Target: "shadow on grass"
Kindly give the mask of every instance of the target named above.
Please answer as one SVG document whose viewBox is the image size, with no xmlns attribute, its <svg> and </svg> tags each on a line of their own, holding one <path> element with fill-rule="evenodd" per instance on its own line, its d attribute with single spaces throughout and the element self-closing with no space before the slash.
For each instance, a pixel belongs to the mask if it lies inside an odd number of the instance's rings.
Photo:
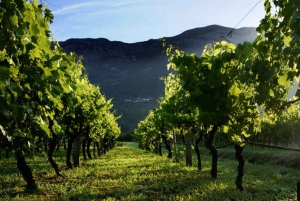
<svg viewBox="0 0 300 201">
<path fill-rule="evenodd" d="M 220 159 L 218 165 L 218 179 L 210 178 L 211 156 L 203 156 L 203 171 L 197 171 L 195 166 L 191 168 L 186 167 L 182 164 L 175 164 L 170 160 L 166 159 L 166 156 L 160 157 L 152 153 L 130 148 L 118 148 L 99 158 L 92 160 L 85 161 L 81 168 L 70 170 L 67 177 L 63 179 L 57 179 L 52 175 L 39 173 L 35 175 L 42 186 L 41 190 L 34 195 L 42 200 L 147 200 L 251 200 L 294 200 L 296 197 L 296 173 L 291 170 L 282 167 L 245 164 L 245 170 L 244 183 L 245 191 L 241 192 L 236 189 L 235 182 L 237 162 L 232 160 L 224 160 Z M 15 198 L 17 193 L 25 199 L 21 200 L 32 200 L 32 196 L 15 190 L 8 190 L 0 193 L 0 198 Z M 45 164 L 40 167 L 45 168 Z M 40 172 L 45 171 L 42 168 Z M 5 186 L 9 186 L 8 182 Z"/>
<path fill-rule="evenodd" d="M 205 168 L 202 172 L 200 172 L 192 168 L 183 167 L 179 165 L 158 167 L 152 164 L 139 164 L 126 166 L 127 176 L 122 173 L 115 173 L 112 178 L 107 175 L 107 177 L 101 179 L 120 180 L 125 181 L 129 185 L 124 185 L 114 186 L 107 189 L 99 187 L 98 186 L 100 193 L 92 192 L 77 193 L 69 196 L 68 199 L 73 200 L 95 199 L 96 200 L 108 200 L 112 198 L 118 200 L 204 200 L 263 200 L 282 200 L 287 199 L 294 200 L 296 197 L 295 190 L 293 189 L 278 185 L 278 181 L 268 177 L 272 174 L 261 177 L 245 179 L 245 183 L 244 183 L 246 190 L 243 192 L 238 191 L 234 183 L 235 179 L 235 164 L 231 162 L 230 167 L 231 171 L 221 168 L 219 175 L 220 179 L 212 179 L 209 174 L 210 172 L 209 168 Z M 130 177 L 137 168 L 141 170 L 138 174 L 135 181 L 131 181 Z M 265 170 L 260 165 L 259 170 L 251 171 L 255 175 L 259 172 L 263 173 Z M 151 169 L 156 167 L 156 169 Z"/>
<path fill-rule="evenodd" d="M 183 175 L 179 177 L 178 175 L 171 176 L 169 175 L 165 177 L 160 176 L 156 178 L 144 178 L 142 181 L 135 183 L 131 186 L 117 186 L 107 189 L 104 193 L 88 192 L 88 191 L 81 193 L 71 194 L 67 197 L 61 197 L 62 199 L 77 200 L 108 200 L 112 199 L 119 200 L 209 200 L 213 201 L 226 200 L 234 201 L 249 200 L 288 200 L 286 199 L 295 200 L 295 193 L 286 191 L 284 195 L 280 195 L 280 189 L 272 188 L 275 183 L 273 182 L 262 183 L 254 186 L 248 186 L 244 192 L 239 192 L 231 182 L 218 181 L 218 179 L 214 180 L 202 174 L 191 175 L 189 172 L 186 176 L 183 172 Z M 153 171 L 154 175 L 159 173 Z"/>
</svg>

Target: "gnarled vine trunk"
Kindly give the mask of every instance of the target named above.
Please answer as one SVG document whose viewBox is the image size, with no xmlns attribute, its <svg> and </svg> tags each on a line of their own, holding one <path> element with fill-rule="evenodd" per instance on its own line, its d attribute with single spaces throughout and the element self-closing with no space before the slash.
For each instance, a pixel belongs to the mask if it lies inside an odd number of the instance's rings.
<svg viewBox="0 0 300 201">
<path fill-rule="evenodd" d="M 185 145 L 186 151 L 186 166 L 191 167 L 192 165 L 192 145 L 191 134 L 189 130 L 184 136 Z"/>
<path fill-rule="evenodd" d="M 90 147 L 92 140 L 90 137 L 87 141 L 87 154 L 89 159 L 93 159 L 92 158 L 90 151 Z"/>
<path fill-rule="evenodd" d="M 96 143 L 95 141 L 95 143 L 97 150 L 98 156 L 101 156 L 101 152 L 98 140 Z"/>
<path fill-rule="evenodd" d="M 86 144 L 87 140 L 85 139 L 83 139 L 82 142 L 82 151 L 84 159 L 85 160 L 87 160 L 86 153 L 85 152 L 86 148 Z"/>
<path fill-rule="evenodd" d="M 159 142 L 158 147 L 158 153 L 161 157 L 162 155 L 162 143 Z"/>
<path fill-rule="evenodd" d="M 71 135 L 68 140 L 67 148 L 67 152 L 66 163 L 67 167 L 71 169 L 73 168 L 72 165 L 70 158 L 71 159 L 72 146 L 73 142 L 73 138 Z"/>
<path fill-rule="evenodd" d="M 80 139 L 80 135 L 79 133 L 74 137 L 73 144 L 73 157 L 74 167 L 79 167 L 80 165 L 80 147 L 81 143 Z"/>
<path fill-rule="evenodd" d="M 211 174 L 212 178 L 217 178 L 217 151 L 215 147 L 214 146 L 214 141 L 213 143 L 214 136 L 218 128 L 218 125 L 214 125 L 211 131 L 208 132 L 208 138 L 205 144 L 205 145 L 210 151 L 212 155 L 212 165 Z"/>
<path fill-rule="evenodd" d="M 106 137 L 104 137 L 101 139 L 101 143 L 102 153 L 105 154 L 106 154 L 107 150 L 107 146 L 106 148 L 107 142 Z"/>
<path fill-rule="evenodd" d="M 237 188 L 241 191 L 243 191 L 242 180 L 244 173 L 244 164 L 243 151 L 243 147 L 238 146 L 240 145 L 235 145 L 236 155 L 237 161 L 238 159 L 239 165 L 237 166 L 238 172 L 238 174 L 236 180 L 236 184 Z"/>
<path fill-rule="evenodd" d="M 49 161 L 51 165 L 54 169 L 57 176 L 58 177 L 62 177 L 62 175 L 60 173 L 58 166 L 54 160 L 53 159 L 53 155 L 56 145 L 58 141 L 57 139 L 57 135 L 54 133 L 53 128 L 54 122 L 49 118 L 48 117 L 49 121 L 49 128 L 52 134 L 52 138 L 49 143 L 49 148 L 47 153 L 48 157 L 48 161 Z"/>
<path fill-rule="evenodd" d="M 168 154 L 167 158 L 172 158 L 172 151 L 171 147 L 170 142 L 164 134 L 162 137 L 163 141 L 165 144 L 167 151 L 168 149 Z"/>
<path fill-rule="evenodd" d="M 48 155 L 48 160 L 53 168 L 54 168 L 55 172 L 58 178 L 59 176 L 62 177 L 62 176 L 59 170 L 58 166 L 54 160 L 53 159 L 53 155 L 57 141 L 57 137 L 53 132 L 52 136 L 53 134 L 53 137 L 49 144 Z"/>
<path fill-rule="evenodd" d="M 21 173 L 23 177 L 27 184 L 26 186 L 26 190 L 30 192 L 37 190 L 37 186 L 33 177 L 32 172 L 28 165 L 26 163 L 24 156 L 19 152 L 16 153 L 17 166 Z"/>
<path fill-rule="evenodd" d="M 173 135 L 174 143 L 173 141 L 174 145 L 174 149 L 175 157 L 175 162 L 178 163 L 179 162 L 178 158 L 177 149 L 177 142 L 176 135 L 173 129 L 172 133 L 173 131 Z"/>
<path fill-rule="evenodd" d="M 201 133 L 198 139 L 195 144 L 195 150 L 197 157 L 198 162 L 197 167 L 198 165 L 198 170 L 201 171 L 202 169 L 202 165 L 200 153 L 200 150 L 198 146 L 200 142 L 202 139 L 203 135 Z"/>
</svg>

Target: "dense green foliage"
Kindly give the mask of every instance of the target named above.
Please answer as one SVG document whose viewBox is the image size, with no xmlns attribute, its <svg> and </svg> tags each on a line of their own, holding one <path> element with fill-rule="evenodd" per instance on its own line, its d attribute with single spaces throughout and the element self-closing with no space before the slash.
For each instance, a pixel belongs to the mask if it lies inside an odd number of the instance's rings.
<svg viewBox="0 0 300 201">
<path fill-rule="evenodd" d="M 263 108 L 262 115 L 274 119 L 286 109 L 291 112 L 297 108 L 292 104 L 299 100 L 299 93 L 291 100 L 287 100 L 287 95 L 294 80 L 299 80 L 299 57 L 300 53 L 299 46 L 299 1 L 273 1 L 265 0 L 266 15 L 257 29 L 259 35 L 253 43 L 246 42 L 236 45 L 225 42 L 218 42 L 212 45 L 207 45 L 200 57 L 180 51 L 177 47 L 169 45 L 166 52 L 169 57 L 168 67 L 176 71 L 176 75 L 169 76 L 166 86 L 166 93 L 164 99 L 169 105 L 161 103 L 161 107 L 164 112 L 171 113 L 177 118 L 194 119 L 195 124 L 201 130 L 208 132 L 219 130 L 226 134 L 226 138 L 243 147 L 245 138 L 261 133 L 261 116 L 259 108 Z M 172 118 L 167 118 L 168 122 L 174 127 L 178 127 L 178 122 L 174 122 Z M 177 113 L 178 106 L 182 106 L 181 113 Z M 172 87 L 175 95 L 169 95 Z M 137 135 L 141 135 L 137 130 Z"/>
<path fill-rule="evenodd" d="M 185 137 L 187 166 L 191 165 L 190 154 L 191 137 L 196 139 L 195 148 L 198 158 L 198 169 L 201 170 L 201 163 L 199 149 L 197 145 L 204 135 L 206 139 L 205 146 L 212 152 L 212 167 L 211 174 L 213 178 L 217 178 L 217 151 L 213 142 L 216 134 L 219 139 L 235 143 L 236 156 L 239 162 L 236 183 L 239 190 L 243 191 L 242 180 L 244 174 L 243 170 L 244 166 L 243 149 L 246 140 L 251 136 L 257 139 L 266 138 L 260 133 L 263 125 L 265 130 L 267 124 L 261 124 L 262 117 L 274 120 L 284 112 L 294 112 L 297 108 L 293 104 L 300 100 L 300 89 L 291 100 L 286 100 L 291 86 L 295 84 L 295 79 L 299 83 L 300 68 L 299 64 L 300 52 L 300 19 L 299 15 L 300 3 L 296 0 L 265 0 L 265 15 L 257 29 L 258 36 L 253 43 L 247 42 L 236 45 L 223 41 L 207 45 L 200 56 L 183 52 L 178 47 L 171 44 L 167 46 L 166 53 L 169 57 L 168 68 L 172 68 L 176 73 L 168 76 L 165 86 L 166 90 L 158 109 L 162 115 L 168 118 L 158 118 L 150 112 L 146 120 L 139 124 L 135 132 L 141 148 L 151 149 L 151 145 L 160 144 L 162 137 L 166 131 L 171 131 L 176 128 L 181 130 L 180 134 Z M 275 131 L 269 139 L 277 139 Z M 157 124 L 164 125 L 164 129 L 158 129 Z M 164 46 L 169 42 L 163 39 Z M 176 136 L 168 135 L 169 139 Z"/>
<path fill-rule="evenodd" d="M 276 121 L 267 118 L 263 118 L 261 125 L 261 132 L 257 133 L 256 135 L 252 136 L 250 140 L 256 142 L 260 142 L 266 144 L 270 144 L 283 146 L 288 147 L 295 147 L 299 148 L 300 146 L 300 135 L 299 128 L 300 126 L 299 111 L 297 110 L 291 113 L 284 113 L 277 118 Z"/>
<path fill-rule="evenodd" d="M 117 118 L 111 110 L 112 106 L 111 101 L 106 99 L 101 93 L 99 87 L 90 84 L 88 78 L 82 74 L 83 66 L 80 58 L 73 53 L 66 54 L 54 39 L 50 41 L 51 34 L 49 26 L 53 19 L 51 11 L 36 1 L 14 0 L 1 0 L 0 5 L 0 109 L 0 152 L 4 150 L 13 152 L 17 157 L 19 170 L 26 169 L 22 174 L 31 177 L 29 168 L 24 168 L 26 164 L 24 158 L 25 154 L 37 148 L 35 145 L 37 141 L 46 143 L 46 139 L 60 137 L 72 138 L 84 134 L 97 141 L 105 138 L 107 142 L 115 140 L 121 132 L 116 122 Z"/>
</svg>

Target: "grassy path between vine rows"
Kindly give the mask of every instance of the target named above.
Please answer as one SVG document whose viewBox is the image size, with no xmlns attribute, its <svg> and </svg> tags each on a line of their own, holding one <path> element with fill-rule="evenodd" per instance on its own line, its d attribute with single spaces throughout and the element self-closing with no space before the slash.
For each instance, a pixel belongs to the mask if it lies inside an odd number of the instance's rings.
<svg viewBox="0 0 300 201">
<path fill-rule="evenodd" d="M 24 193 L 25 183 L 16 167 L 15 162 L 12 158 L 8 160 L 2 158 L 0 161 L 0 200 L 107 200 L 203 200 L 237 201 L 246 200 L 296 200 L 296 183 L 300 178 L 299 171 L 281 166 L 267 165 L 269 164 L 259 165 L 245 163 L 244 192 L 239 192 L 235 186 L 235 178 L 237 174 L 237 162 L 234 160 L 220 158 L 218 164 L 218 178 L 214 180 L 210 176 L 211 157 L 207 154 L 202 155 L 203 163 L 203 169 L 200 173 L 196 168 L 196 158 L 193 159 L 194 167 L 185 167 L 184 160 L 178 164 L 174 163 L 165 156 L 161 157 L 145 151 L 137 149 L 135 143 L 126 143 L 124 146 L 115 148 L 103 156 L 91 160 L 81 161 L 82 167 L 71 170 L 65 170 L 65 160 L 64 153 L 55 153 L 55 159 L 61 168 L 64 178 L 56 178 L 55 173 L 47 161 L 46 157 L 38 156 L 33 157 L 27 160 L 34 173 L 35 178 L 39 187 L 39 191 L 33 194 Z"/>
</svg>

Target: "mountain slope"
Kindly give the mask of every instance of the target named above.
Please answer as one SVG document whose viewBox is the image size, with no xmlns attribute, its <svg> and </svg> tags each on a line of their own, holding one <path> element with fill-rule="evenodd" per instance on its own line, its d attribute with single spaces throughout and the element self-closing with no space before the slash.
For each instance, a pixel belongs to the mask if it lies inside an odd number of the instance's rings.
<svg viewBox="0 0 300 201">
<path fill-rule="evenodd" d="M 157 99 L 164 94 L 164 83 L 158 78 L 164 77 L 168 74 L 166 66 L 167 64 L 167 58 L 163 52 L 162 42 L 157 39 L 152 39 L 147 41 L 135 43 L 125 43 L 117 41 L 110 41 L 104 38 L 92 39 L 70 39 L 59 44 L 68 52 L 75 52 L 79 55 L 83 55 L 84 59 L 83 62 L 90 80 L 92 84 L 100 85 L 101 91 L 108 98 L 113 98 L 113 103 L 119 115 L 122 113 L 122 117 L 119 122 L 123 132 L 133 130 L 138 122 L 145 117 L 150 109 L 154 109 L 157 105 Z M 189 30 L 173 37 L 165 37 L 167 43 L 177 45 L 183 51 L 200 55 L 205 45 L 217 41 L 223 40 L 222 36 L 231 42 L 237 44 L 246 41 L 253 41 L 257 36 L 255 28 L 243 28 L 237 29 L 228 35 L 233 28 L 224 27 L 216 25 L 212 25 L 206 27 Z"/>
</svg>

